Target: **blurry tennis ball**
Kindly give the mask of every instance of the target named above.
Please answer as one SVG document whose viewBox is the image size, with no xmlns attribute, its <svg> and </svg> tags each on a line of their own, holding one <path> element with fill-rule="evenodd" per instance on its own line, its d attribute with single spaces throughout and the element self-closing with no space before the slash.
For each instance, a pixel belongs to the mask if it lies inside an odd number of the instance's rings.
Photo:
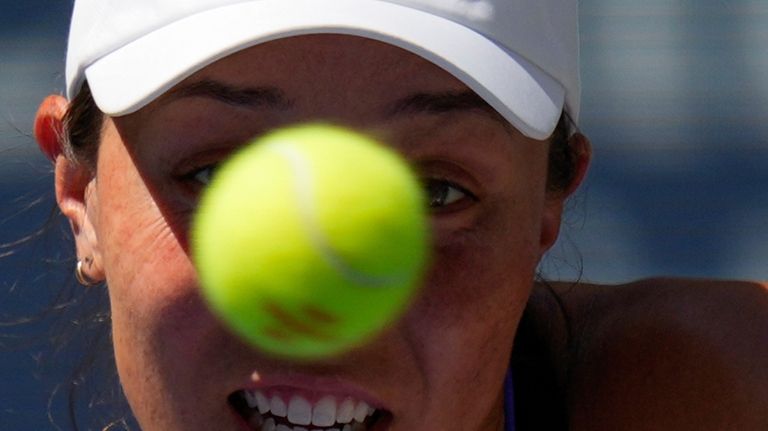
<svg viewBox="0 0 768 431">
<path fill-rule="evenodd" d="M 237 333 L 265 352 L 298 359 L 312 359 L 341 353 L 364 343 L 402 313 L 414 295 L 427 258 L 427 233 L 426 200 L 421 184 L 401 157 L 369 137 L 337 126 L 314 124 L 282 129 L 255 140 L 219 168 L 203 193 L 192 229 L 193 257 L 199 273 L 203 293 L 213 311 Z"/>
</svg>

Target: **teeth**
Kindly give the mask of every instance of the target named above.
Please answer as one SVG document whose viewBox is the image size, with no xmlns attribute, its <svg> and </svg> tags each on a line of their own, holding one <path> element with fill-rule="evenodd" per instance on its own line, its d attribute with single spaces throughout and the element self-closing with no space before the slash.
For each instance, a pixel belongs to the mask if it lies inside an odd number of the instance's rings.
<svg viewBox="0 0 768 431">
<path fill-rule="evenodd" d="M 288 406 L 287 415 L 289 421 L 294 424 L 301 425 L 309 425 L 312 421 L 312 406 L 307 400 L 300 396 L 292 397 Z"/>
<path fill-rule="evenodd" d="M 245 399 L 249 408 L 254 408 L 258 405 L 257 404 L 254 392 L 249 391 L 245 391 Z"/>
<path fill-rule="evenodd" d="M 258 413 L 254 411 L 249 421 L 254 428 L 263 431 L 362 431 L 366 428 L 363 422 L 376 411 L 364 401 L 357 401 L 350 397 L 346 397 L 338 404 L 336 398 L 330 395 L 324 396 L 313 404 L 303 397 L 297 395 L 293 396 L 287 404 L 277 393 L 268 398 L 263 392 L 256 390 L 244 391 L 244 397 L 249 408 L 256 409 Z M 290 423 L 298 426 L 291 427 L 285 424 L 280 424 L 272 417 L 263 417 L 269 411 L 272 416 L 286 418 Z M 312 425 L 307 429 L 302 426 Z M 315 429 L 322 426 L 323 430 Z M 327 428 L 336 425 L 336 428 Z"/>
<path fill-rule="evenodd" d="M 334 425 L 336 421 L 337 410 L 335 397 L 329 396 L 325 396 L 317 402 L 312 410 L 312 418 L 311 423 L 316 426 L 327 427 Z"/>
<path fill-rule="evenodd" d="M 244 396 L 247 403 L 250 408 L 258 409 L 258 412 L 262 415 L 270 411 L 270 401 L 262 392 L 258 391 L 244 391 Z"/>
<path fill-rule="evenodd" d="M 257 406 L 258 410 L 260 414 L 264 414 L 270 410 L 270 402 L 264 394 L 259 391 L 255 391 L 254 396 Z"/>
<path fill-rule="evenodd" d="M 250 418 L 248 421 L 249 425 L 255 429 L 257 429 L 263 425 L 263 417 L 259 414 L 254 413 Z"/>
<path fill-rule="evenodd" d="M 274 419 L 272 418 L 268 418 L 264 423 L 262 426 L 261 431 L 276 431 L 276 424 Z"/>
<path fill-rule="evenodd" d="M 367 403 L 363 401 L 359 401 L 355 407 L 353 416 L 357 422 L 361 422 L 365 421 L 365 420 L 368 415 L 369 410 L 372 410 Z"/>
<path fill-rule="evenodd" d="M 336 414 L 336 421 L 341 424 L 347 424 L 351 422 L 354 416 L 355 402 L 350 398 L 345 398 L 338 406 Z"/>
<path fill-rule="evenodd" d="M 272 415 L 280 417 L 287 417 L 287 407 L 284 401 L 278 396 L 274 395 L 271 399 L 270 404 L 270 410 Z M 284 431 L 286 430 L 281 430 L 279 428 L 275 431 Z"/>
</svg>

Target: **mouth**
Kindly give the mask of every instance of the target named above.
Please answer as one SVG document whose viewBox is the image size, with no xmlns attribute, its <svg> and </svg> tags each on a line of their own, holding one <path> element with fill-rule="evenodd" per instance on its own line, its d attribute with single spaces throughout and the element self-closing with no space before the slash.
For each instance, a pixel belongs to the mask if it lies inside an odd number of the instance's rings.
<svg viewBox="0 0 768 431">
<path fill-rule="evenodd" d="M 251 430 L 260 431 L 371 431 L 384 430 L 392 415 L 385 410 L 372 407 L 366 402 L 350 396 L 323 395 L 313 401 L 300 395 L 285 396 L 281 393 L 258 390 L 240 390 L 231 394 L 228 400 L 233 409 L 239 414 Z"/>
</svg>

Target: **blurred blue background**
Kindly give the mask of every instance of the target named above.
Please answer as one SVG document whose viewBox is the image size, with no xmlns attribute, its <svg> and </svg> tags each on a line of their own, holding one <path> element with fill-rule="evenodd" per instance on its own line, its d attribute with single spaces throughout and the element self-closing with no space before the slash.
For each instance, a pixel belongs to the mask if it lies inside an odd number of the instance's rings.
<svg viewBox="0 0 768 431">
<path fill-rule="evenodd" d="M 581 7 L 583 106 L 580 127 L 593 140 L 595 160 L 584 188 L 571 202 L 561 239 L 541 266 L 548 278 L 572 279 L 579 276 L 588 281 L 612 283 L 659 275 L 753 279 L 768 279 L 768 26 L 768 1 L 756 0 L 582 0 Z M 64 54 L 71 2 L 46 0 L 4 1 L 0 5 L 0 244 L 8 244 L 36 231 L 46 220 L 53 206 L 51 166 L 37 151 L 30 134 L 33 116 L 39 102 L 49 93 L 63 91 Z M 12 334 L 0 337 L 0 430 L 38 430 L 57 429 L 49 423 L 47 405 L 51 394 L 79 358 L 70 354 L 56 357 L 41 376 L 38 362 L 47 352 L 44 326 L 31 324 L 20 330 L 3 322 L 32 313 L 53 296 L 60 280 L 40 274 L 71 256 L 71 247 L 56 235 L 33 246 L 0 248 L 0 262 L 0 333 Z M 54 398 L 51 414 L 65 430 L 60 403 Z"/>
</svg>

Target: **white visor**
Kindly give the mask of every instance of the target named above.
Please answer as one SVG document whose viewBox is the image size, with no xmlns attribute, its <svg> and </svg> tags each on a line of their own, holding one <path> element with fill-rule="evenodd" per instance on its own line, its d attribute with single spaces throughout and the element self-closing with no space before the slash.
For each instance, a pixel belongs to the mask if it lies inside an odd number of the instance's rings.
<svg viewBox="0 0 768 431">
<path fill-rule="evenodd" d="M 71 99 L 87 79 L 95 101 L 103 112 L 112 116 L 122 116 L 137 111 L 195 72 L 217 60 L 248 47 L 286 37 L 311 34 L 347 34 L 378 40 L 410 51 L 441 67 L 462 81 L 527 137 L 543 140 L 551 135 L 566 105 L 572 118 L 578 115 L 578 71 L 572 72 L 577 76 L 557 79 L 519 53 L 473 29 L 455 19 L 455 9 L 439 15 L 433 11 L 384 0 L 253 0 L 235 2 L 227 1 L 182 15 L 170 13 L 168 17 L 152 16 L 143 22 L 140 14 L 125 17 L 113 9 L 127 6 L 100 7 L 98 11 L 82 11 L 82 5 L 76 5 L 68 55 L 67 74 L 68 94 Z M 115 5 L 138 2 L 146 4 L 149 0 L 97 0 Z M 84 18 L 78 19 L 78 6 Z M 150 28 L 141 29 L 148 20 Z"/>
</svg>

